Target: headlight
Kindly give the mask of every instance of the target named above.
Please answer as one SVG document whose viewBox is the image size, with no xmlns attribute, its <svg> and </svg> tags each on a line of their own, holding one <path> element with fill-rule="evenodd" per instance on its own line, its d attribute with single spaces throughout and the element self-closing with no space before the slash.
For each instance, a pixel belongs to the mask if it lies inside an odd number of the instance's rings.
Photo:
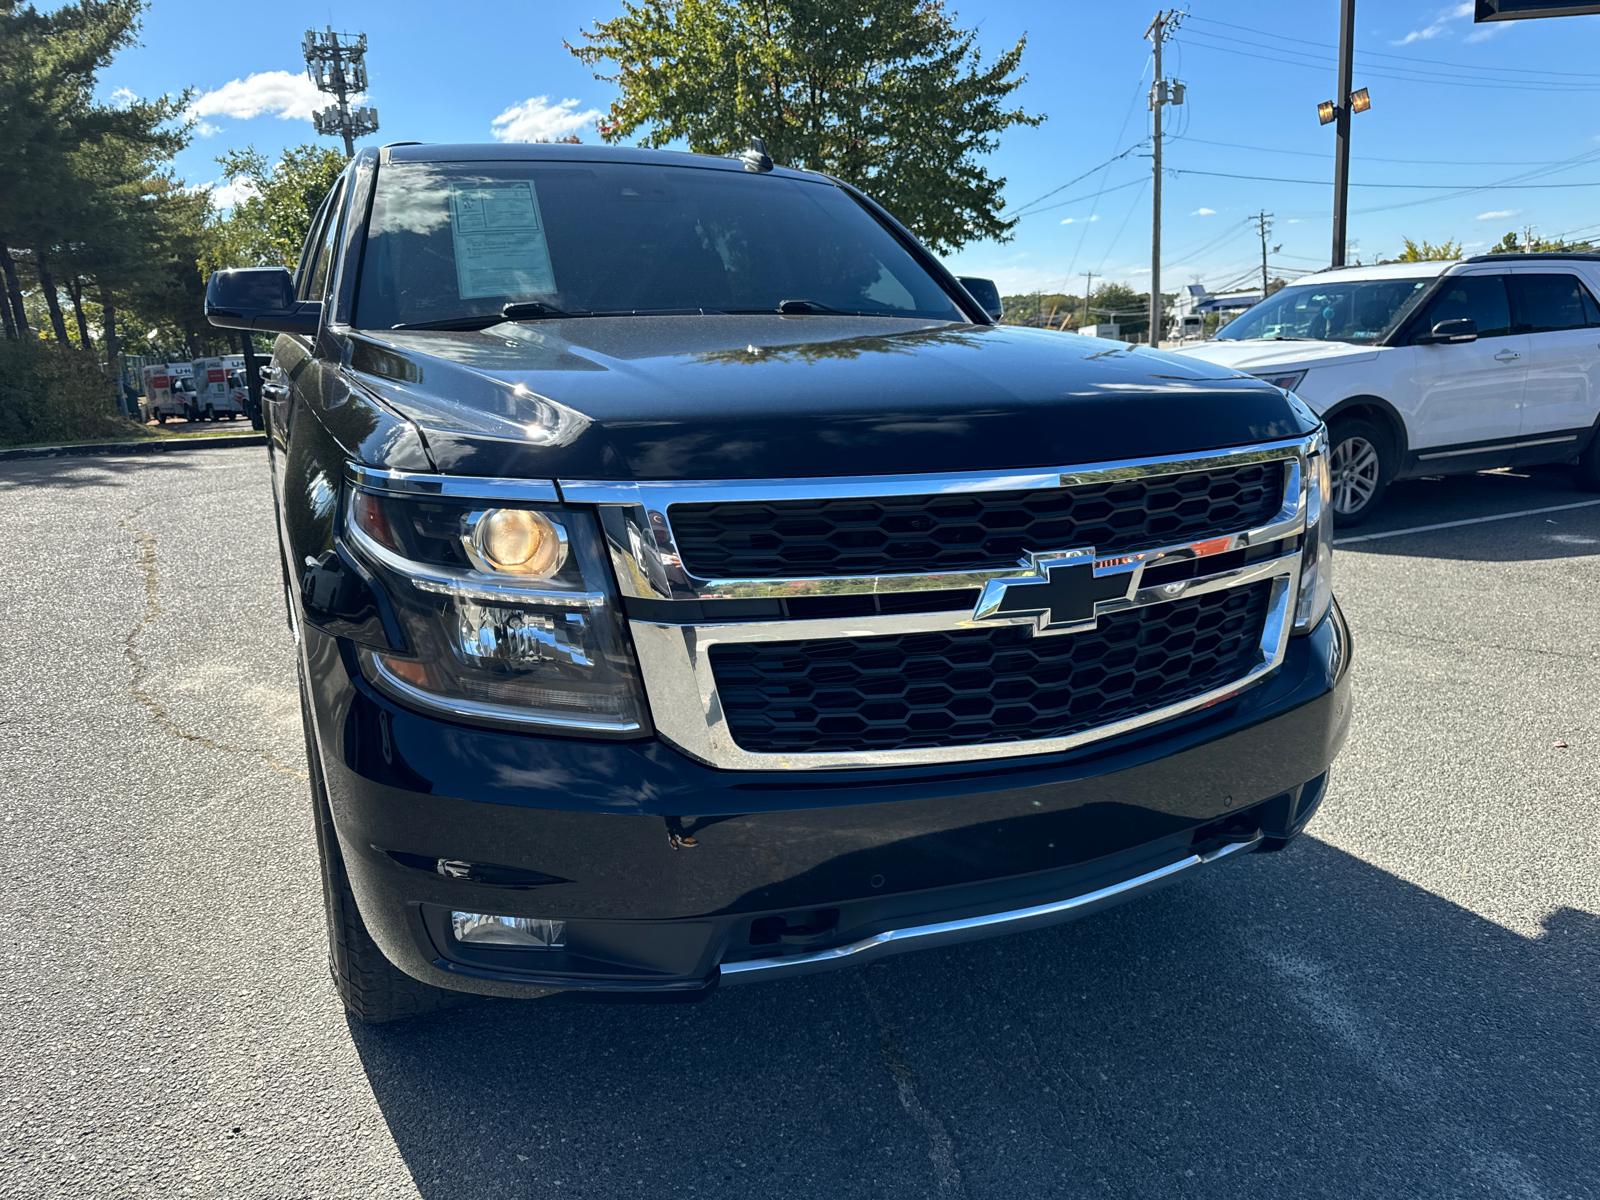
<svg viewBox="0 0 1600 1200">
<path fill-rule="evenodd" d="M 361 670 L 370 683 L 398 701 L 472 723 L 544 728 L 587 736 L 637 736 L 649 730 L 638 672 L 613 595 L 596 519 L 584 512 L 530 503 L 393 495 L 353 488 L 347 504 L 343 532 L 349 547 L 369 568 L 391 602 L 406 644 L 402 651 L 360 646 Z"/>
<path fill-rule="evenodd" d="M 1257 376 L 1267 382 L 1286 391 L 1294 392 L 1308 373 L 1308 369 L 1276 374 L 1261 374 Z"/>
<path fill-rule="evenodd" d="M 1319 439 L 1318 450 L 1307 458 L 1306 486 L 1307 516 L 1295 626 L 1295 633 L 1310 632 L 1328 611 L 1332 597 L 1332 532 L 1331 477 L 1324 439 Z"/>
</svg>

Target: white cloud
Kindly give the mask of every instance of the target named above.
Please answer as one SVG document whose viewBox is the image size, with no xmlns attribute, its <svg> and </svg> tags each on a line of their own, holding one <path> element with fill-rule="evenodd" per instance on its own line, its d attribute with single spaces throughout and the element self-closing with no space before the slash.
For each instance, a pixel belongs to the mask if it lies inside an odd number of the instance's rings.
<svg viewBox="0 0 1600 1200">
<path fill-rule="evenodd" d="M 1092 215 L 1086 218 L 1065 218 L 1060 223 L 1064 225 L 1069 225 L 1075 223 L 1081 223 L 1094 222 L 1100 219 L 1097 215 Z"/>
<path fill-rule="evenodd" d="M 1430 40 L 1451 32 L 1450 26 L 1451 22 L 1474 15 L 1474 3 L 1468 0 L 1438 11 L 1437 16 L 1430 24 L 1410 32 L 1392 44 L 1404 45 L 1423 40 Z"/>
<path fill-rule="evenodd" d="M 1206 216 L 1215 215 L 1216 210 L 1206 207 L 1201 207 L 1193 212 L 1191 215 L 1196 216 Z"/>
<path fill-rule="evenodd" d="M 287 71 L 271 71 L 252 74 L 242 80 L 236 79 L 200 96 L 188 109 L 190 117 L 223 116 L 247 120 L 268 112 L 282 119 L 310 119 L 315 110 L 325 106 L 328 100 L 305 74 L 293 74 Z M 352 102 L 361 102 L 366 97 L 355 97 Z"/>
<path fill-rule="evenodd" d="M 520 104 L 508 108 L 491 121 L 492 133 L 495 139 L 505 142 L 530 142 L 555 139 L 575 132 L 604 115 L 600 110 L 577 111 L 578 100 L 569 98 L 552 105 L 547 96 L 534 96 Z"/>
<path fill-rule="evenodd" d="M 138 98 L 136 93 L 130 89 L 123 87 L 119 87 L 112 92 L 110 99 L 113 106 L 120 109 L 126 109 Z"/>
<path fill-rule="evenodd" d="M 1518 209 L 1503 209 L 1501 210 L 1491 210 L 1478 214 L 1477 220 L 1502 220 L 1512 218 L 1521 214 L 1522 210 Z"/>
<path fill-rule="evenodd" d="M 247 179 L 240 179 L 231 182 L 217 181 L 196 185 L 186 189 L 189 193 L 208 192 L 216 210 L 227 210 L 243 199 L 258 194 L 253 182 Z"/>
</svg>

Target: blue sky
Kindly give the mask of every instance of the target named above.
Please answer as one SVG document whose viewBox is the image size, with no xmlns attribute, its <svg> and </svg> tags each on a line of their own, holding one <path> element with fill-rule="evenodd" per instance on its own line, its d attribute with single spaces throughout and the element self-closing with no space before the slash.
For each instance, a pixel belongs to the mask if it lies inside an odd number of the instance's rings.
<svg viewBox="0 0 1600 1200">
<path fill-rule="evenodd" d="M 1370 88 L 1374 107 L 1354 118 L 1351 237 L 1354 253 L 1368 260 L 1397 253 L 1403 236 L 1487 249 L 1507 230 L 1532 225 L 1541 237 L 1600 230 L 1599 16 L 1473 26 L 1470 3 L 1358 3 L 1356 85 Z M 621 6 L 590 0 L 559 5 L 494 2 L 279 3 L 264 6 L 154 0 L 139 48 L 125 52 L 102 77 L 107 99 L 123 88 L 142 95 L 196 88 L 204 132 L 176 164 L 190 184 L 217 180 L 216 155 L 251 144 L 268 153 L 315 138 L 300 46 L 306 28 L 367 32 L 372 104 L 382 127 L 372 140 L 485 141 L 570 132 L 597 142 L 592 122 L 614 95 L 561 45 Z M 1332 130 L 1317 125 L 1316 103 L 1333 97 L 1338 0 L 1194 0 L 1167 50 L 1165 73 L 1187 83 L 1187 104 L 1167 113 L 1163 288 L 1199 281 L 1216 288 L 1258 277 L 1260 243 L 1246 217 L 1262 209 L 1273 214 L 1272 263 L 1286 274 L 1327 264 L 1330 233 Z M 1028 34 L 1020 103 L 1049 117 L 1042 127 L 1010 131 L 990 161 L 1012 209 L 1027 205 L 1148 137 L 1149 43 L 1140 38 L 1157 8 L 1070 0 L 1050 6 L 988 0 L 950 0 L 961 24 L 980 28 L 979 44 L 990 56 Z M 1028 209 L 1011 242 L 973 244 L 948 260 L 960 273 L 994 276 L 1005 291 L 1079 289 L 1083 272 L 1148 286 L 1151 167 L 1147 145 Z M 1517 178 L 1538 186 L 1483 188 Z"/>
</svg>

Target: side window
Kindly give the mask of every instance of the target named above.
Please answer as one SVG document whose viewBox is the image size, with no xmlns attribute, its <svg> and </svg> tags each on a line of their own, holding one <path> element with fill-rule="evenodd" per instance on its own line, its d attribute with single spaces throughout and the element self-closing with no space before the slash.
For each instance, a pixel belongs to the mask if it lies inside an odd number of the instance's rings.
<svg viewBox="0 0 1600 1200">
<path fill-rule="evenodd" d="M 308 296 L 310 280 L 314 272 L 316 254 L 321 244 L 325 221 L 332 210 L 331 195 L 318 210 L 314 217 L 295 270 L 295 294 L 297 299 L 304 300 Z"/>
<path fill-rule="evenodd" d="M 1424 334 L 1441 321 L 1468 319 L 1475 321 L 1480 339 L 1511 334 L 1511 319 L 1506 277 L 1495 275 L 1458 276 L 1446 279 L 1440 292 L 1433 298 L 1419 327 Z"/>
<path fill-rule="evenodd" d="M 324 298 L 328 281 L 332 271 L 341 225 L 343 187 L 341 182 L 333 194 L 326 223 L 306 300 L 320 300 Z"/>
<path fill-rule="evenodd" d="M 1578 278 L 1570 274 L 1537 273 L 1514 276 L 1514 284 L 1517 294 L 1518 332 L 1535 333 L 1584 328 L 1600 324 L 1600 307 Z"/>
</svg>

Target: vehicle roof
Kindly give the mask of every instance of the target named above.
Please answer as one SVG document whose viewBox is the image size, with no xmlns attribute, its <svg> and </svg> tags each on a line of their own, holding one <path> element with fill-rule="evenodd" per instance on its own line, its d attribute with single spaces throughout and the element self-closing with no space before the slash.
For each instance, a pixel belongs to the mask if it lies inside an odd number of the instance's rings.
<svg viewBox="0 0 1600 1200">
<path fill-rule="evenodd" d="M 1315 284 L 1331 280 L 1343 281 L 1434 278 L 1461 263 L 1456 260 L 1446 261 L 1401 262 L 1376 265 L 1331 269 L 1300 277 L 1289 285 Z"/>
<path fill-rule="evenodd" d="M 390 162 L 492 162 L 549 161 L 625 163 L 704 168 L 741 172 L 747 169 L 739 159 L 710 155 L 632 147 L 561 143 L 400 143 L 383 147 L 384 160 Z M 763 174 L 815 181 L 823 177 L 817 173 L 776 167 Z"/>
</svg>

